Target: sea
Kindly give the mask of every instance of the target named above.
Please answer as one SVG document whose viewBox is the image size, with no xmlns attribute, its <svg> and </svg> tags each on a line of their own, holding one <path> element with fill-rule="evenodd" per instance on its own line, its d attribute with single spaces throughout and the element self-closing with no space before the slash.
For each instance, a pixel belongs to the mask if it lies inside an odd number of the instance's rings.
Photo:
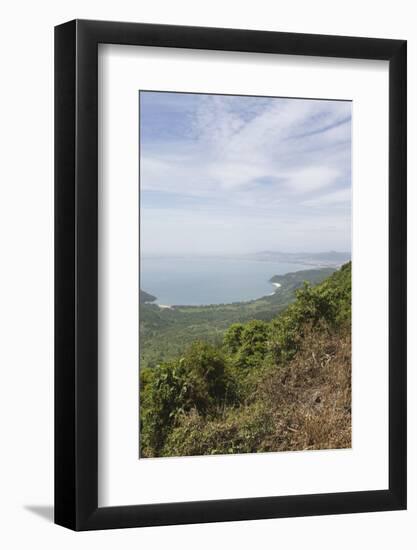
<svg viewBox="0 0 417 550">
<path fill-rule="evenodd" d="M 253 300 L 274 292 L 276 288 L 270 281 L 271 277 L 305 269 L 312 269 L 311 265 L 273 261 L 265 261 L 239 258 L 209 257 L 151 257 L 143 256 L 140 262 L 140 289 L 157 297 L 156 304 L 163 305 L 214 305 Z"/>
</svg>

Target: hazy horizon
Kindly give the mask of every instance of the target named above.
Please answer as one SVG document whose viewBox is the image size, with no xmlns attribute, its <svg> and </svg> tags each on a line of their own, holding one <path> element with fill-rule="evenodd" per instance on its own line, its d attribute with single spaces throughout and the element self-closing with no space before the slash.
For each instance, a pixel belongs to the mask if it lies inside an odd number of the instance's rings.
<svg viewBox="0 0 417 550">
<path fill-rule="evenodd" d="M 289 253 L 350 252 L 351 245 L 351 102 L 343 101 L 293 99 L 158 92 L 140 92 L 141 254 L 146 255 L 225 255 L 250 254 L 268 251 Z"/>
<path fill-rule="evenodd" d="M 174 252 L 142 252 L 141 257 L 153 257 L 155 256 L 168 258 L 181 256 L 192 257 L 207 257 L 207 258 L 219 256 L 231 257 L 248 256 L 271 253 L 269 254 L 298 255 L 305 255 L 309 254 L 314 255 L 336 253 L 351 256 L 351 250 L 300 250 L 296 251 L 270 250 L 265 249 L 263 250 L 254 250 L 241 253 L 237 252 L 226 252 L 222 251 L 206 253 L 204 251 L 198 252 L 180 252 L 182 251 Z"/>
</svg>

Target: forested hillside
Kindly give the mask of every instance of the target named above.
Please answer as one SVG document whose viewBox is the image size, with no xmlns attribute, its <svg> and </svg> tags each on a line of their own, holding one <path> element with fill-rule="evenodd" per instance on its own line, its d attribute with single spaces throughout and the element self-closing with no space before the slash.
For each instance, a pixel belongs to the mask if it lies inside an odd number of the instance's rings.
<svg viewBox="0 0 417 550">
<path fill-rule="evenodd" d="M 312 284 L 316 284 L 322 281 L 333 272 L 334 268 L 321 268 L 294 272 L 279 276 L 275 276 L 270 280 L 281 285 L 275 292 L 256 300 L 208 306 L 184 306 L 178 305 L 171 308 L 160 308 L 157 304 L 148 303 L 157 299 L 141 290 L 140 321 L 140 367 L 153 367 L 182 353 L 186 347 L 196 340 L 202 340 L 215 345 L 221 345 L 224 333 L 232 323 L 259 320 L 269 321 L 286 308 L 295 298 L 295 291 L 303 285 L 304 281 L 308 281 Z"/>
<path fill-rule="evenodd" d="M 156 297 L 140 289 L 140 293 L 139 298 L 140 304 L 144 304 L 152 302 L 156 300 Z"/>
<path fill-rule="evenodd" d="M 270 320 L 255 319 L 232 323 L 215 343 L 197 339 L 175 357 L 148 368 L 141 368 L 140 395 L 140 440 L 142 457 L 176 456 L 335 448 L 351 447 L 351 264 L 348 263 L 314 287 L 307 283 L 296 291 L 295 301 Z"/>
</svg>

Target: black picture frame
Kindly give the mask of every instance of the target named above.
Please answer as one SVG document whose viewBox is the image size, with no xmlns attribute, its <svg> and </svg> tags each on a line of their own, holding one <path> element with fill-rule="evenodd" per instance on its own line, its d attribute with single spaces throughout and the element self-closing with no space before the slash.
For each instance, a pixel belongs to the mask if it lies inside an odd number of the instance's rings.
<svg viewBox="0 0 417 550">
<path fill-rule="evenodd" d="M 97 21 L 74 20 L 55 27 L 55 523 L 76 530 L 85 530 L 332 514 L 406 509 L 406 41 L 214 28 L 206 28 Z M 389 489 L 328 494 L 313 494 L 112 507 L 98 507 L 98 284 L 98 45 L 105 43 L 180 48 L 381 60 L 389 61 Z"/>
</svg>

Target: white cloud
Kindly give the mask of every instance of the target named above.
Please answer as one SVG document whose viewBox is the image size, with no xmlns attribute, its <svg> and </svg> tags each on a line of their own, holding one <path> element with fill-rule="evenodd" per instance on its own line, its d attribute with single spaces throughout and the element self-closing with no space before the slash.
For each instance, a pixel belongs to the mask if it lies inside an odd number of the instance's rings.
<svg viewBox="0 0 417 550">
<path fill-rule="evenodd" d="M 326 206 L 350 202 L 350 103 L 308 100 L 239 98 L 220 96 L 194 96 L 193 111 L 187 114 L 187 128 L 176 140 L 166 140 L 163 134 L 152 142 L 142 144 L 141 157 L 141 189 L 175 196 L 171 209 L 168 203 L 159 211 L 157 199 L 154 204 L 143 201 L 143 213 L 149 208 L 154 213 L 164 211 L 165 219 L 161 227 L 165 224 L 164 238 L 175 241 L 175 246 L 187 248 L 190 244 L 186 234 L 181 233 L 186 225 L 203 241 L 203 234 L 211 231 L 213 240 L 226 244 L 232 238 L 235 248 L 244 232 L 246 246 L 265 241 L 263 220 L 274 221 L 270 231 L 280 234 L 281 248 L 287 242 L 297 243 L 302 233 L 310 233 L 305 241 L 315 238 L 324 245 L 326 239 L 318 235 L 320 227 L 334 249 L 350 248 L 350 244 L 345 227 L 350 227 L 347 218 L 333 216 L 325 211 Z M 228 220 L 235 219 L 235 212 L 243 213 L 238 222 L 252 227 L 249 233 L 230 229 Z M 220 216 L 215 226 L 223 225 L 224 232 L 229 226 L 230 235 L 215 240 L 212 220 L 218 211 Z M 189 197 L 193 199 L 192 223 L 185 223 L 189 218 L 186 210 L 181 212 L 182 228 L 178 227 L 179 211 L 184 208 Z M 320 218 L 313 218 L 310 209 L 321 206 Z M 332 232 L 339 237 L 340 246 L 330 238 Z M 157 226 L 154 218 L 147 218 L 155 230 Z M 159 94 L 158 101 L 163 101 L 163 94 Z M 178 220 L 170 225 L 168 219 Z M 174 238 L 181 234 L 181 239 Z"/>
<path fill-rule="evenodd" d="M 344 188 L 328 193 L 307 201 L 306 200 L 304 204 L 312 206 L 319 206 L 332 205 L 346 203 L 350 205 L 351 199 L 351 187 L 347 188 Z"/>
<path fill-rule="evenodd" d="M 288 178 L 287 187 L 292 191 L 298 193 L 309 193 L 329 186 L 335 183 L 340 175 L 339 171 L 333 168 L 325 166 L 312 166 L 298 170 L 294 170 Z"/>
</svg>

